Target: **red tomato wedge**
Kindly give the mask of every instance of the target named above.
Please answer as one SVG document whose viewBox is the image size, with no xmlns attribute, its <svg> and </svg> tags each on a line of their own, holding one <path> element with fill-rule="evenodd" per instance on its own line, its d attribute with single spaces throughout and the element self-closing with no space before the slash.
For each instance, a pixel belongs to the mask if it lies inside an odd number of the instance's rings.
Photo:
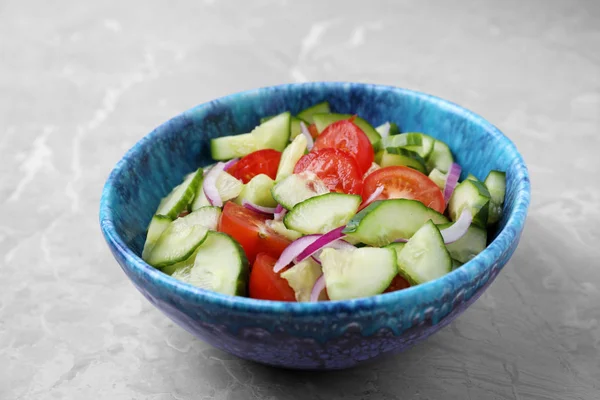
<svg viewBox="0 0 600 400">
<path fill-rule="evenodd" d="M 314 145 L 313 150 L 318 150 L 326 148 L 336 148 L 345 151 L 354 157 L 363 175 L 372 165 L 374 158 L 374 150 L 366 134 L 356 125 L 350 120 L 340 120 L 329 125 L 325 129 L 317 138 Z"/>
<path fill-rule="evenodd" d="M 397 274 L 388 287 L 384 292 L 385 293 L 393 292 L 396 291 L 408 288 L 410 285 L 408 281 L 401 276 Z"/>
<path fill-rule="evenodd" d="M 446 206 L 442 192 L 436 184 L 424 174 L 411 168 L 402 166 L 390 166 L 375 171 L 366 177 L 364 182 L 363 199 L 368 199 L 373 192 L 380 186 L 383 186 L 383 191 L 375 200 L 402 198 L 417 200 L 421 202 L 426 206 L 431 208 L 443 214 Z"/>
<path fill-rule="evenodd" d="M 318 130 L 315 124 L 310 124 L 308 127 L 309 132 L 314 140 L 316 138 L 319 134 Z"/>
<path fill-rule="evenodd" d="M 275 179 L 280 161 L 281 157 L 281 152 L 271 149 L 265 149 L 253 152 L 247 155 L 242 158 L 227 170 L 229 174 L 242 181 L 244 184 L 249 182 L 254 176 L 261 174 L 268 175 L 271 179 Z"/>
<path fill-rule="evenodd" d="M 249 297 L 256 299 L 283 301 L 296 301 L 294 291 L 285 279 L 280 276 L 280 272 L 276 274 L 273 270 L 274 265 L 278 259 L 265 253 L 260 253 L 257 256 L 251 271 L 249 279 Z"/>
<path fill-rule="evenodd" d="M 294 173 L 300 173 L 304 171 L 310 171 L 316 174 L 327 186 L 332 191 L 350 194 L 362 194 L 362 174 L 354 158 L 344 151 L 334 148 L 324 148 L 324 149 L 313 151 L 305 155 L 299 160 L 294 169 Z"/>
<path fill-rule="evenodd" d="M 229 201 L 225 204 L 218 227 L 219 231 L 226 233 L 233 237 L 243 248 L 251 265 L 253 263 L 257 254 L 263 252 L 278 258 L 291 241 L 268 228 L 265 222 L 269 218 L 266 216 Z"/>
</svg>

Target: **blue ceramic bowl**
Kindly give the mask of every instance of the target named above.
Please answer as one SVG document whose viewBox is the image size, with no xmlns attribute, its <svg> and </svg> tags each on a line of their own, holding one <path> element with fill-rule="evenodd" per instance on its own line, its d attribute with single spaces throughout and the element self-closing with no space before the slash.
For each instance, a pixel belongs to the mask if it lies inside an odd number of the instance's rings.
<svg viewBox="0 0 600 400">
<path fill-rule="evenodd" d="M 303 369 L 337 369 L 349 367 L 385 354 L 401 351 L 426 338 L 448 324 L 474 302 L 492 282 L 516 249 L 525 221 L 530 198 L 530 183 L 527 168 L 515 145 L 490 123 L 475 114 L 447 101 L 421 93 L 392 87 L 353 83 L 305 83 L 262 88 L 228 96 L 197 106 L 164 123 L 134 146 L 115 167 L 105 185 L 100 206 L 100 223 L 103 234 L 114 256 L 130 280 L 149 301 L 178 324 L 199 338 L 218 348 L 242 358 L 276 366 Z M 397 122 L 403 131 L 425 132 L 446 142 L 451 148 L 461 166 L 482 180 L 492 168 L 507 171 L 507 192 L 503 217 L 492 243 L 474 259 L 440 279 L 401 291 L 355 300 L 312 303 L 284 303 L 221 295 L 180 282 L 147 265 L 140 257 L 147 226 L 161 199 L 188 173 L 211 162 L 209 143 L 211 138 L 250 131 L 259 122 L 259 118 L 289 110 L 294 113 L 317 102 L 328 100 L 335 112 L 358 114 L 376 126 L 387 121 Z"/>
</svg>

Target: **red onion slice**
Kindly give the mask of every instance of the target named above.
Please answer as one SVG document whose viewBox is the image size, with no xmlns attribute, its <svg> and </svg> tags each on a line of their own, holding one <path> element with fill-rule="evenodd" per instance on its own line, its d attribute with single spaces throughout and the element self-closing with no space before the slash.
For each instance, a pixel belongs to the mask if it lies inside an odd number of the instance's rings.
<svg viewBox="0 0 600 400">
<path fill-rule="evenodd" d="M 323 248 L 319 250 L 318 249 L 315 253 L 311 255 L 311 258 L 317 262 L 317 263 L 321 264 L 320 255 L 321 251 L 325 248 L 332 248 L 340 250 L 355 250 L 356 248 L 355 246 L 348 242 L 342 239 L 338 239 L 331 242 Z"/>
<path fill-rule="evenodd" d="M 221 207 L 223 204 L 221 197 L 216 186 L 216 182 L 218 178 L 220 173 L 224 171 L 224 168 L 226 164 L 222 162 L 218 162 L 218 163 L 214 165 L 206 175 L 203 182 L 203 191 L 211 205 L 214 206 Z"/>
<path fill-rule="evenodd" d="M 225 163 L 223 170 L 226 171 L 236 163 L 239 161 L 239 158 L 234 158 Z"/>
<path fill-rule="evenodd" d="M 314 144 L 313 138 L 308 129 L 303 121 L 301 121 L 300 124 L 301 129 L 301 133 L 306 137 L 307 141 L 307 149 L 310 151 L 312 148 Z"/>
<path fill-rule="evenodd" d="M 317 302 L 319 299 L 319 297 L 322 292 L 325 288 L 326 284 L 324 276 L 324 274 L 323 274 L 316 280 L 311 292 L 310 299 L 311 302 Z"/>
<path fill-rule="evenodd" d="M 440 232 L 444 240 L 444 244 L 449 244 L 455 242 L 464 236 L 467 232 L 471 224 L 473 219 L 471 211 L 468 209 L 464 209 L 455 223 Z"/>
<path fill-rule="evenodd" d="M 407 243 L 408 241 L 408 239 L 403 238 L 399 238 L 395 240 L 394 239 L 394 243 Z"/>
<path fill-rule="evenodd" d="M 453 192 L 458 182 L 461 172 L 461 167 L 456 163 L 452 163 L 448 172 L 445 185 L 443 195 L 447 205 Z"/>
<path fill-rule="evenodd" d="M 278 221 L 281 221 L 287 212 L 287 210 L 280 204 L 278 204 L 274 212 L 274 219 Z"/>
<path fill-rule="evenodd" d="M 264 207 L 253 203 L 244 199 L 241 204 L 246 208 L 256 212 L 264 214 L 268 214 L 270 215 L 275 213 L 276 208 L 270 207 Z"/>
<path fill-rule="evenodd" d="M 310 235 L 304 236 L 294 241 L 289 245 L 285 249 L 282 253 L 280 257 L 274 265 L 273 270 L 276 274 L 288 265 L 293 262 L 296 257 L 304 250 L 315 241 L 319 239 L 322 235 L 315 234 L 317 235 Z"/>
<path fill-rule="evenodd" d="M 321 249 L 327 246 L 332 242 L 337 240 L 343 237 L 344 235 L 342 232 L 345 226 L 340 227 L 332 230 L 322 235 L 310 244 L 296 257 L 296 261 L 300 262 L 309 257 Z"/>
</svg>

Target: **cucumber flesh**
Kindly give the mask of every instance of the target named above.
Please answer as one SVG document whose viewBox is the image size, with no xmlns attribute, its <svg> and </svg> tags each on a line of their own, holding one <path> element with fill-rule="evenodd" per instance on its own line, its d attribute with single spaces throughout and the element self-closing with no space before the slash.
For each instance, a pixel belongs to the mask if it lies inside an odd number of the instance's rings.
<svg viewBox="0 0 600 400">
<path fill-rule="evenodd" d="M 293 140 L 285 149 L 282 153 L 276 176 L 276 181 L 280 181 L 293 174 L 294 168 L 299 159 L 303 156 L 307 148 L 307 138 L 303 135 L 299 135 L 293 139 Z"/>
<path fill-rule="evenodd" d="M 421 146 L 423 142 L 422 134 L 418 133 L 411 132 L 409 133 L 404 133 L 397 135 L 387 137 L 382 143 L 382 146 L 389 152 L 396 153 L 391 149 L 404 148 L 408 146 Z"/>
<path fill-rule="evenodd" d="M 321 266 L 310 258 L 308 258 L 293 266 L 280 274 L 281 277 L 287 280 L 289 285 L 294 291 L 296 300 L 299 302 L 306 302 L 310 301 L 312 289 L 317 279 L 321 276 L 322 272 Z"/>
<path fill-rule="evenodd" d="M 432 151 L 427 161 L 427 167 L 428 171 L 433 171 L 431 170 L 436 169 L 445 174 L 448 172 L 451 165 L 454 161 L 452 154 L 449 147 L 443 142 L 435 139 Z"/>
<path fill-rule="evenodd" d="M 491 196 L 490 200 L 488 224 L 494 224 L 500 220 L 505 197 L 506 185 L 506 176 L 504 172 L 492 170 L 485 179 L 484 183 L 488 190 Z"/>
<path fill-rule="evenodd" d="M 433 151 L 434 147 L 435 139 L 425 134 L 421 133 L 412 133 L 421 136 L 421 145 L 408 145 L 404 148 L 414 151 L 425 160 L 429 158 Z M 406 133 L 395 136 L 395 137 L 409 134 L 411 133 Z"/>
<path fill-rule="evenodd" d="M 393 249 L 364 247 L 353 250 L 339 250 L 331 248 L 326 248 L 321 252 L 320 257 L 328 295 L 331 300 L 341 300 L 373 296 L 384 292 L 398 272 L 395 253 Z"/>
<path fill-rule="evenodd" d="M 164 231 L 171 223 L 171 219 L 168 217 L 160 215 L 154 215 L 148 227 L 146 239 L 142 253 L 142 257 L 145 261 L 147 259 L 149 254 Z"/>
<path fill-rule="evenodd" d="M 188 225 L 184 218 L 179 218 L 171 223 L 164 231 L 148 255 L 146 261 L 151 265 L 157 268 L 160 268 L 186 260 L 206 238 L 209 229 L 200 225 Z"/>
<path fill-rule="evenodd" d="M 451 271 L 452 267 L 452 260 L 437 226 L 430 219 L 419 229 L 398 254 L 398 263 L 399 273 L 413 285 L 417 285 L 426 282 L 439 278 Z"/>
<path fill-rule="evenodd" d="M 385 246 L 385 248 L 393 249 L 395 252 L 397 257 L 406 244 L 407 243 L 402 242 L 398 242 L 396 243 L 392 243 L 388 245 Z"/>
<path fill-rule="evenodd" d="M 294 230 L 288 229 L 282 221 L 271 220 L 267 220 L 266 225 L 272 230 L 280 235 L 285 237 L 292 241 L 293 241 L 301 237 L 302 235 L 301 233 Z"/>
<path fill-rule="evenodd" d="M 297 204 L 284 216 L 284 223 L 286 227 L 304 234 L 326 233 L 331 230 L 346 224 L 356 212 L 362 201 L 361 196 L 338 193 L 329 193 L 313 197 Z"/>
<path fill-rule="evenodd" d="M 474 174 L 469 173 L 467 177 L 466 176 L 466 180 L 471 180 L 476 182 L 480 182 L 478 178 L 473 175 Z"/>
<path fill-rule="evenodd" d="M 405 199 L 392 199 L 388 200 L 375 201 L 354 216 L 344 229 L 344 233 L 369 245 L 378 247 L 386 245 L 400 238 L 409 239 L 422 227 L 425 222 L 431 219 L 434 223 L 439 224 L 447 223 L 448 219 L 443 215 L 415 200 Z"/>
<path fill-rule="evenodd" d="M 301 132 L 301 127 L 300 122 L 304 121 L 294 116 L 291 116 L 290 136 L 290 140 L 292 140 L 298 136 Z M 264 117 L 259 120 L 261 124 L 275 117 L 276 116 L 267 116 L 269 117 Z"/>
<path fill-rule="evenodd" d="M 210 230 L 217 230 L 217 226 L 222 212 L 219 207 L 210 206 L 206 206 L 198 209 L 192 212 L 184 217 L 176 219 L 180 223 L 182 227 L 186 225 L 188 226 L 199 225 L 203 226 Z"/>
<path fill-rule="evenodd" d="M 209 232 L 205 241 L 201 245 L 196 254 L 193 265 L 187 266 L 176 270 L 171 276 L 195 286 L 223 294 L 245 296 L 248 279 L 248 262 L 243 250 L 238 243 L 226 234 L 218 232 Z"/>
<path fill-rule="evenodd" d="M 290 129 L 291 117 L 289 112 L 286 112 L 269 119 L 255 128 L 249 133 L 238 135 L 234 135 L 211 139 L 211 154 L 213 159 L 218 160 L 227 160 L 247 155 L 255 151 L 263 149 L 273 149 L 281 151 L 286 147 L 290 137 Z"/>
<path fill-rule="evenodd" d="M 350 119 L 354 115 L 348 114 L 336 114 L 333 113 L 329 114 L 314 114 L 314 122 L 319 133 L 323 132 L 329 125 L 337 121 Z M 368 137 L 375 151 L 379 150 L 381 143 L 381 135 L 365 120 L 357 116 L 354 120 L 354 124 L 358 126 Z"/>
<path fill-rule="evenodd" d="M 490 194 L 484 184 L 478 181 L 474 181 L 467 179 L 458 185 L 455 189 L 450 199 L 448 206 L 449 215 L 453 221 L 457 221 L 460 215 L 465 208 L 469 208 L 473 216 L 473 223 L 484 228 L 487 224 L 488 214 L 490 198 Z"/>
<path fill-rule="evenodd" d="M 322 180 L 320 180 L 313 172 L 306 171 L 299 174 L 293 174 L 279 182 L 272 188 L 272 197 L 287 210 L 291 210 L 295 205 L 312 197 L 324 194 L 329 193 L 329 189 Z"/>
<path fill-rule="evenodd" d="M 474 225 L 471 225 L 467 231 L 467 233 L 457 241 L 446 245 L 451 257 L 461 263 L 466 263 L 486 248 L 487 240 L 487 230 Z M 446 224 L 438 226 L 440 230 L 444 229 L 450 226 L 452 224 Z"/>
<path fill-rule="evenodd" d="M 157 215 L 163 215 L 168 217 L 174 219 L 183 211 L 187 209 L 188 205 L 192 202 L 197 191 L 198 185 L 201 183 L 203 174 L 200 168 L 198 170 L 190 174 L 188 174 L 182 183 L 174 188 L 160 203 L 156 212 Z"/>
<path fill-rule="evenodd" d="M 303 110 L 297 114 L 297 118 L 305 121 L 309 124 L 314 123 L 314 114 L 327 114 L 331 112 L 329 103 L 326 101 L 314 105 L 310 107 Z"/>
<path fill-rule="evenodd" d="M 393 154 L 386 151 L 383 152 L 380 162 L 381 167 L 396 166 L 406 166 L 414 169 L 425 174 L 426 172 L 425 166 L 421 159 L 422 158 L 415 153 L 408 150 L 402 149 L 393 149 L 400 154 Z M 411 152 L 416 157 L 410 156 Z"/>
<path fill-rule="evenodd" d="M 375 128 L 376 131 L 381 135 L 384 128 L 386 124 L 389 124 L 389 128 L 387 136 L 396 135 L 400 134 L 400 130 L 397 124 L 393 122 L 388 122 L 386 123 L 381 125 Z M 382 135 L 382 139 L 383 141 L 383 137 Z"/>
<path fill-rule="evenodd" d="M 243 201 L 245 200 L 257 205 L 265 207 L 277 207 L 277 202 L 272 198 L 271 191 L 275 183 L 270 177 L 264 174 L 260 174 L 253 177 L 247 184 L 243 185 L 243 188 L 239 194 L 235 199 L 235 203 L 242 205 Z"/>
<path fill-rule="evenodd" d="M 429 178 L 443 191 L 445 187 L 447 176 L 447 175 L 436 168 L 433 168 L 429 174 Z"/>
</svg>

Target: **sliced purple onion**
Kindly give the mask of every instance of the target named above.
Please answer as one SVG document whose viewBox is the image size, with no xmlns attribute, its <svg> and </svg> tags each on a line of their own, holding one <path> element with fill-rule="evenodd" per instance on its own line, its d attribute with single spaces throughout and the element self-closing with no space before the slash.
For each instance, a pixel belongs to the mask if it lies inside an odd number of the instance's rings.
<svg viewBox="0 0 600 400">
<path fill-rule="evenodd" d="M 312 148 L 314 144 L 314 142 L 312 136 L 309 131 L 306 125 L 302 120 L 300 123 L 301 131 L 301 133 L 306 137 L 307 141 L 307 149 L 310 151 Z"/>
<path fill-rule="evenodd" d="M 246 208 L 259 213 L 271 215 L 275 213 L 276 208 L 272 207 L 266 207 L 258 205 L 244 199 L 241 204 Z"/>
<path fill-rule="evenodd" d="M 306 247 L 296 258 L 296 262 L 300 262 L 309 257 L 318 251 L 344 236 L 342 232 L 345 226 L 340 227 L 332 230 L 322 235 Z"/>
<path fill-rule="evenodd" d="M 355 250 L 356 248 L 355 246 L 348 242 L 342 239 L 338 239 L 331 242 L 323 248 L 311 255 L 311 258 L 317 262 L 317 263 L 321 264 L 321 260 L 320 257 L 321 251 L 325 248 L 332 248 L 340 250 Z"/>
<path fill-rule="evenodd" d="M 461 167 L 456 163 L 452 163 L 449 169 L 446 180 L 443 195 L 447 205 L 457 184 L 461 173 Z"/>
<path fill-rule="evenodd" d="M 455 242 L 464 236 L 467 232 L 472 222 L 473 217 L 471 211 L 468 209 L 464 209 L 455 223 L 440 232 L 444 240 L 444 244 L 449 244 Z"/>
<path fill-rule="evenodd" d="M 278 221 L 281 221 L 287 212 L 287 210 L 280 204 L 278 204 L 274 212 L 274 219 Z"/>
<path fill-rule="evenodd" d="M 304 236 L 294 241 L 289 245 L 285 248 L 280 257 L 274 265 L 273 270 L 276 274 L 279 272 L 288 265 L 293 262 L 296 257 L 304 250 L 315 241 L 319 239 L 323 235 L 316 234 L 314 235 L 310 235 Z"/>
<path fill-rule="evenodd" d="M 226 171 L 230 168 L 236 163 L 239 161 L 239 158 L 235 158 L 231 160 L 230 160 L 224 164 L 223 170 Z"/>
<path fill-rule="evenodd" d="M 323 274 L 316 280 L 311 292 L 310 299 L 311 302 L 318 302 L 319 298 L 320 295 L 325 288 L 326 284 L 324 276 L 324 274 Z"/>
<path fill-rule="evenodd" d="M 214 206 L 221 207 L 223 204 L 221 197 L 216 186 L 217 180 L 221 172 L 223 172 L 226 164 L 222 162 L 219 162 L 213 166 L 207 174 L 202 184 L 203 186 L 203 191 L 211 205 Z"/>
<path fill-rule="evenodd" d="M 408 241 L 408 239 L 403 238 L 399 238 L 395 240 L 394 239 L 394 243 L 407 243 Z"/>
</svg>

